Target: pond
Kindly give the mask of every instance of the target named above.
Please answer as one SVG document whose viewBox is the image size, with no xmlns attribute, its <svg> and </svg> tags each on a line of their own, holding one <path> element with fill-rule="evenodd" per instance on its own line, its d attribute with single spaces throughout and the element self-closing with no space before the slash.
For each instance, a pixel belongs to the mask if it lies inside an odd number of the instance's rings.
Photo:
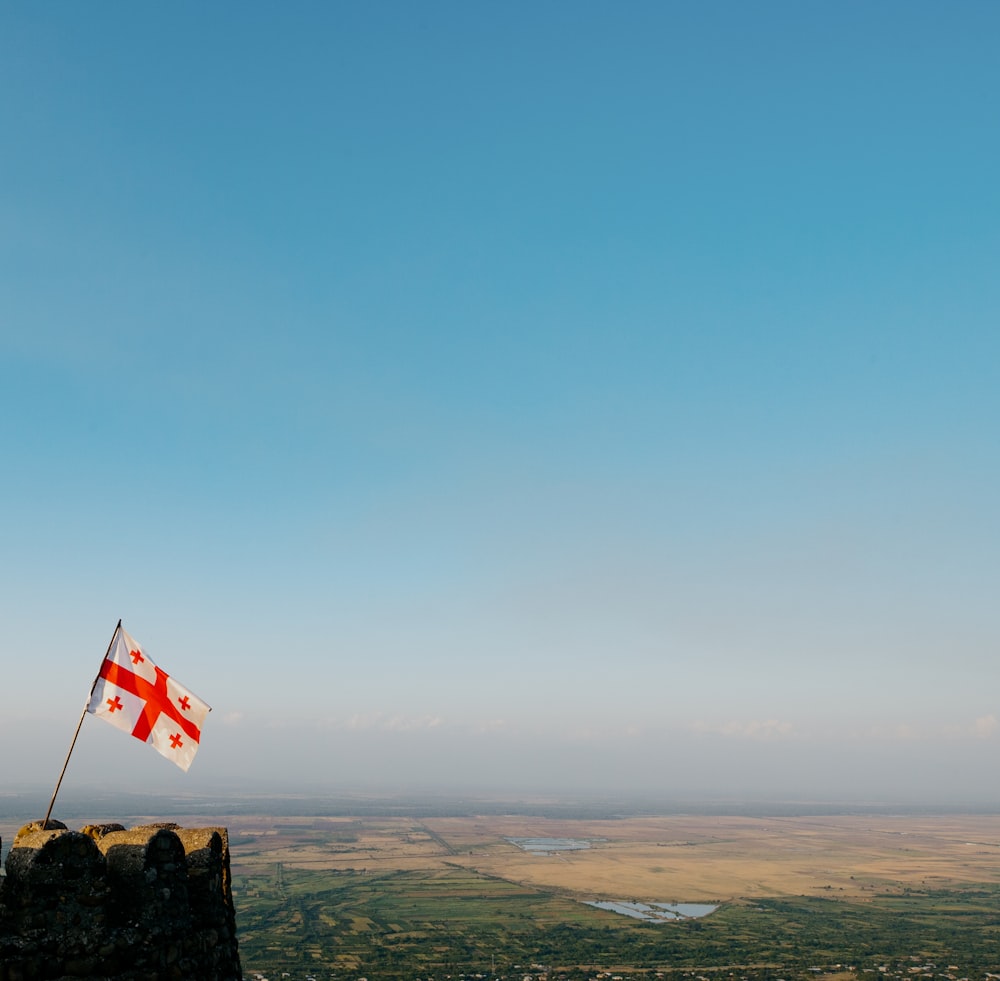
<svg viewBox="0 0 1000 981">
<path fill-rule="evenodd" d="M 683 920 L 701 917 L 715 911 L 719 907 L 714 904 L 688 903 L 644 903 L 620 901 L 593 901 L 585 904 L 598 908 L 607 910 L 645 921 L 660 922 Z"/>
<path fill-rule="evenodd" d="M 556 852 L 581 850 L 590 849 L 591 839 L 583 839 L 552 837 L 507 837 L 506 840 L 527 852 L 539 855 L 548 855 Z"/>
</svg>

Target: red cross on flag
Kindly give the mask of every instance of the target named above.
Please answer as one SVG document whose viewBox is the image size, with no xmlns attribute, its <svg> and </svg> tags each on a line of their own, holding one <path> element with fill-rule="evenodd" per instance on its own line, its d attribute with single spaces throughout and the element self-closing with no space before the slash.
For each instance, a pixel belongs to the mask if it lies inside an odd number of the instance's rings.
<svg viewBox="0 0 1000 981">
<path fill-rule="evenodd" d="M 211 708 L 156 666 L 142 647 L 120 627 L 116 637 L 103 662 L 86 710 L 152 746 L 160 753 L 187 772 L 199 746 L 202 722 Z"/>
</svg>

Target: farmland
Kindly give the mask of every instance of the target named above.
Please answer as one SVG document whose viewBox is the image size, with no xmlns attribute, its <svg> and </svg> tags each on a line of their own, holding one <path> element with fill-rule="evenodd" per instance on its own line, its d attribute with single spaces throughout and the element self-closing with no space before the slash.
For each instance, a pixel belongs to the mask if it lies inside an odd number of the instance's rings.
<svg viewBox="0 0 1000 981">
<path fill-rule="evenodd" d="M 593 978 L 658 981 L 764 981 L 909 979 L 913 981 L 987 981 L 987 973 L 1000 975 L 1000 819 L 997 813 L 892 813 L 875 806 L 844 814 L 831 807 L 716 808 L 706 813 L 592 802 L 214 796 L 182 800 L 119 795 L 102 800 L 66 797 L 59 814 L 71 827 L 107 819 L 133 824 L 172 820 L 184 826 L 225 825 L 230 834 L 234 894 L 245 977 L 387 981 L 391 979 L 577 981 Z M 587 904 L 598 900 L 622 903 L 705 903 L 719 906 L 704 918 L 650 924 Z M 19 826 L 44 811 L 45 800 L 11 796 L 0 816 L 5 850 Z"/>
<path fill-rule="evenodd" d="M 644 816 L 577 819 L 530 814 L 421 816 L 234 816 L 225 820 L 230 828 L 234 884 L 245 971 L 269 976 L 358 978 L 560 975 L 567 977 L 670 975 L 772 978 L 846 976 L 980 978 L 1000 965 L 1000 819 L 995 815 Z M 721 904 L 708 918 L 650 925 L 585 904 L 597 899 Z M 517 839 L 569 839 L 580 847 L 540 853 L 527 851 Z"/>
</svg>

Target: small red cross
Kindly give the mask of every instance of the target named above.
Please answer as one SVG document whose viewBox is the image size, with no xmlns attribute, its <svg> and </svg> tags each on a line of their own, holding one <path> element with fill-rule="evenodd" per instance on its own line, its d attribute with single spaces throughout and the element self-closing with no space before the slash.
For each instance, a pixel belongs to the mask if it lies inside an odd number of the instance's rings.
<svg viewBox="0 0 1000 981">
<path fill-rule="evenodd" d="M 189 697 L 186 695 L 178 699 L 178 702 L 181 708 L 186 711 L 190 709 Z"/>
<path fill-rule="evenodd" d="M 123 709 L 123 706 L 118 695 L 116 695 L 113 700 L 109 699 L 106 700 L 109 707 L 109 712 L 113 714 L 114 711 Z"/>
<path fill-rule="evenodd" d="M 183 745 L 181 738 L 180 733 L 175 734 L 171 734 L 169 738 L 170 738 L 171 742 L 171 748 L 178 748 Z"/>
<path fill-rule="evenodd" d="M 137 664 L 145 660 L 141 652 L 137 650 L 129 651 L 129 656 L 133 659 L 133 664 Z"/>
</svg>

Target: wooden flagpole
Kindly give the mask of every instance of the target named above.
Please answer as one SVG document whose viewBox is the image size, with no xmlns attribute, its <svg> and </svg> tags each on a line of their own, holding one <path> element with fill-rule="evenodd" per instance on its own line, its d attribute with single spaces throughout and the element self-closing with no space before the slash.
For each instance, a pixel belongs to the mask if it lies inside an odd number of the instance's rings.
<svg viewBox="0 0 1000 981">
<path fill-rule="evenodd" d="M 68 752 L 58 779 L 44 819 L 42 823 L 42 829 L 46 831 L 52 810 L 78 736 L 88 709 L 89 703 L 100 677 L 100 667 L 87 697 L 84 708 L 77 726 Z M 101 664 L 102 668 L 114 644 L 122 625 L 121 619 L 119 619 Z"/>
</svg>

